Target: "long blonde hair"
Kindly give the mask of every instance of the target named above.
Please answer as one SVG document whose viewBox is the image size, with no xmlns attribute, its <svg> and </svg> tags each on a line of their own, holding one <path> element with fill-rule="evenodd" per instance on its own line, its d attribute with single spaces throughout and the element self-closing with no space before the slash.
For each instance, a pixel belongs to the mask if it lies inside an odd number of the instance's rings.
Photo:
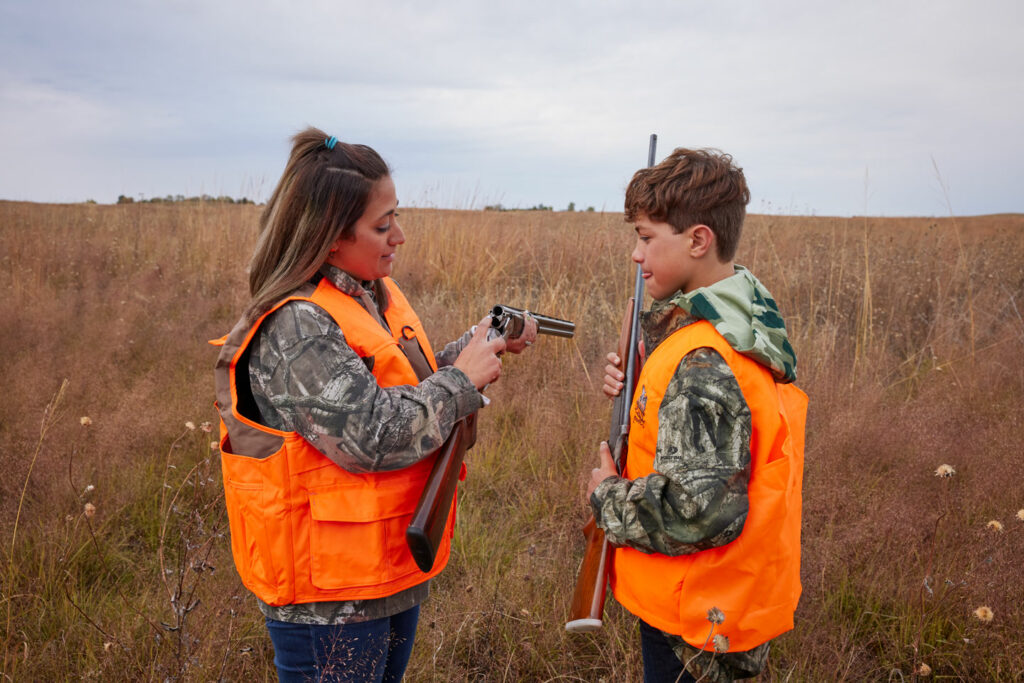
<svg viewBox="0 0 1024 683">
<path fill-rule="evenodd" d="M 328 138 L 322 130 L 310 127 L 292 137 L 293 147 L 284 172 L 260 218 L 260 234 L 249 265 L 249 283 L 251 299 L 246 315 L 250 324 L 281 299 L 312 278 L 327 258 L 332 245 L 341 237 L 351 236 L 355 224 L 363 213 L 375 184 L 381 179 L 390 175 L 389 167 L 376 151 L 366 145 L 348 144 Z"/>
</svg>

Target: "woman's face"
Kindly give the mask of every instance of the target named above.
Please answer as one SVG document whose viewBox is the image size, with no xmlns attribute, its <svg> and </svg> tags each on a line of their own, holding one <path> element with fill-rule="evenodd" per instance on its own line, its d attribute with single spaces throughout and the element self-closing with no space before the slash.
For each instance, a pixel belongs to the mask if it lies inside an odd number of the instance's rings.
<svg viewBox="0 0 1024 683">
<path fill-rule="evenodd" d="M 398 204 L 394 183 L 389 176 L 385 176 L 376 183 L 369 197 L 367 207 L 355 225 L 350 238 L 341 237 L 332 247 L 335 251 L 328 256 L 327 263 L 341 269 L 360 281 L 370 281 L 391 275 L 397 246 L 405 242 L 404 234 L 397 220 L 398 216 L 396 212 Z"/>
</svg>

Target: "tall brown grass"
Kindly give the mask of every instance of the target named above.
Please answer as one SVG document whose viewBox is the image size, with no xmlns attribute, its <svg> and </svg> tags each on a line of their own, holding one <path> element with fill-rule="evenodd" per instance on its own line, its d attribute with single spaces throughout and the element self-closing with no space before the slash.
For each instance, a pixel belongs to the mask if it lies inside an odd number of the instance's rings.
<svg viewBox="0 0 1024 683">
<path fill-rule="evenodd" d="M 0 633 L 4 680 L 273 680 L 272 650 L 256 608 L 233 571 L 223 513 L 217 457 L 201 424 L 213 420 L 211 368 L 216 352 L 204 342 L 227 332 L 245 303 L 244 266 L 254 241 L 257 207 L 216 205 L 63 206 L 0 202 L 0 363 L 6 396 L 0 404 Z M 811 396 L 805 481 L 802 597 L 795 630 L 778 639 L 763 681 L 910 680 L 923 663 L 948 680 L 1024 680 L 1021 562 L 1024 533 L 1020 437 L 1024 407 L 1024 217 L 1014 215 L 940 220 L 750 216 L 739 256 L 777 296 L 799 356 L 799 383 Z M 395 272 L 437 343 L 455 336 L 499 302 L 577 321 L 576 340 L 543 339 L 526 355 L 506 359 L 504 377 L 492 388 L 461 494 L 455 553 L 424 608 L 408 680 L 638 680 L 641 667 L 635 618 L 610 601 L 601 634 L 566 635 L 563 624 L 582 545 L 583 491 L 610 409 L 599 393 L 603 353 L 613 345 L 632 278 L 631 233 L 620 214 L 406 210 L 407 239 Z M 950 480 L 933 475 L 943 462 L 957 469 Z M 973 616 L 982 604 L 995 613 L 990 623 Z"/>
</svg>

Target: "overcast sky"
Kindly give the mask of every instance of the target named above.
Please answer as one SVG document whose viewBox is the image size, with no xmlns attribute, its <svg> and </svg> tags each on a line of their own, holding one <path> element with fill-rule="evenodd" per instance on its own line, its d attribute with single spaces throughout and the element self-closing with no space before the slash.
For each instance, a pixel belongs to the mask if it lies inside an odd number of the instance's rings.
<svg viewBox="0 0 1024 683">
<path fill-rule="evenodd" d="M 648 1 L 368 2 L 281 0 L 0 0 L 0 199 L 63 202 L 203 193 L 266 200 L 284 167 L 291 134 L 313 124 L 342 139 L 372 145 L 391 163 L 402 204 L 478 208 L 490 203 L 621 210 L 624 187 L 634 170 L 645 165 L 649 133 L 659 134 L 659 159 L 676 146 L 721 148 L 745 168 L 752 193 L 751 211 L 827 215 L 945 215 L 950 209 L 961 215 L 1024 211 L 1020 188 L 1024 182 L 1024 2 L 949 1 L 733 2 Z"/>
</svg>

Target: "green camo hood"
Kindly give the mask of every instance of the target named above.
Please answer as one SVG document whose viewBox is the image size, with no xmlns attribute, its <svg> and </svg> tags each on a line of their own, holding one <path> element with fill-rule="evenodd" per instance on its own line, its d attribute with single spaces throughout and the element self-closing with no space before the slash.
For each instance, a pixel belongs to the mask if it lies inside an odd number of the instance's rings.
<svg viewBox="0 0 1024 683">
<path fill-rule="evenodd" d="M 737 265 L 734 274 L 707 287 L 697 289 L 687 294 L 677 293 L 670 301 L 692 315 L 709 321 L 734 349 L 768 367 L 779 382 L 793 382 L 796 377 L 796 356 L 788 338 L 785 326 L 776 303 L 767 289 L 748 269 Z"/>
</svg>

